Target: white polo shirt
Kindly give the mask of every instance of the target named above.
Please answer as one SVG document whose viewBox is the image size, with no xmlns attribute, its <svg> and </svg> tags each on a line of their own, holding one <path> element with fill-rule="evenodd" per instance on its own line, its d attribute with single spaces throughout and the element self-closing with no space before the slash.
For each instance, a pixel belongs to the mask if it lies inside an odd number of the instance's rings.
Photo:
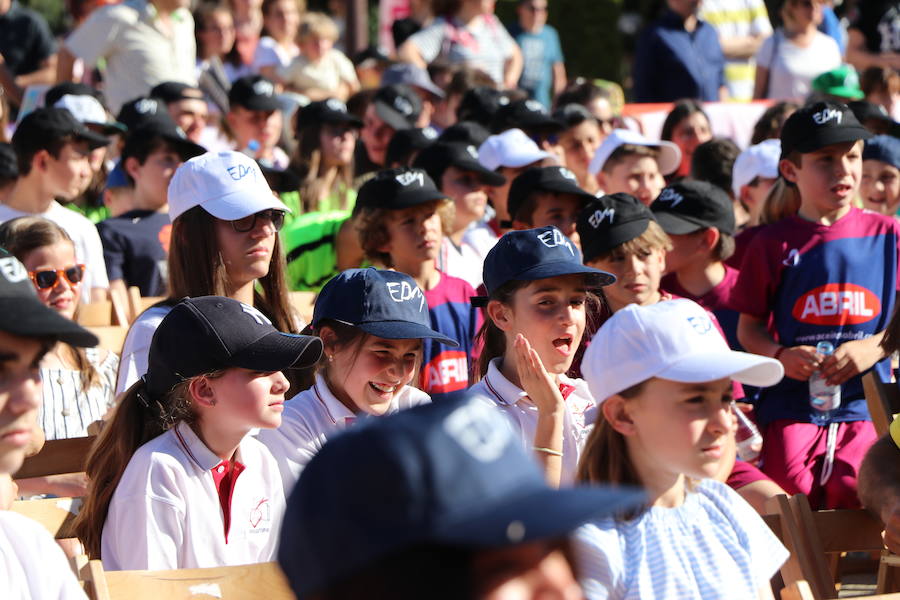
<svg viewBox="0 0 900 600">
<path fill-rule="evenodd" d="M 257 436 L 269 449 L 276 459 L 284 484 L 285 496 L 289 496 L 304 467 L 324 445 L 328 438 L 354 423 L 358 417 L 334 396 L 321 374 L 317 374 L 314 385 L 285 403 L 281 426 L 276 429 L 261 430 Z M 391 402 L 388 414 L 431 402 L 430 396 L 417 388 L 405 386 Z"/>
<path fill-rule="evenodd" d="M 533 453 L 534 440 L 539 413 L 537 408 L 528 397 L 526 392 L 508 380 L 500 371 L 499 365 L 502 359 L 498 357 L 490 361 L 488 371 L 484 378 L 469 389 L 469 393 L 501 409 L 510 421 L 514 429 L 521 437 L 522 444 L 528 453 Z M 562 484 L 570 484 L 574 482 L 579 457 L 585 442 L 593 426 L 585 414 L 596 405 L 585 381 L 560 375 L 559 380 L 566 406 L 563 429 Z"/>
<path fill-rule="evenodd" d="M 0 580 L 2 587 L 2 597 L 9 600 L 67 600 L 72 599 L 85 600 L 86 596 L 77 581 L 60 547 L 41 525 L 21 515 L 8 511 L 0 511 Z"/>
<path fill-rule="evenodd" d="M 277 465 L 269 450 L 250 435 L 244 438 L 235 454 L 233 470 L 207 447 L 187 424 L 182 423 L 140 447 L 131 459 L 114 493 L 102 534 L 101 553 L 104 568 L 108 570 L 146 570 L 211 567 L 265 562 L 275 559 L 279 532 L 285 509 L 285 499 Z M 220 502 L 217 481 L 232 492 Z"/>
</svg>

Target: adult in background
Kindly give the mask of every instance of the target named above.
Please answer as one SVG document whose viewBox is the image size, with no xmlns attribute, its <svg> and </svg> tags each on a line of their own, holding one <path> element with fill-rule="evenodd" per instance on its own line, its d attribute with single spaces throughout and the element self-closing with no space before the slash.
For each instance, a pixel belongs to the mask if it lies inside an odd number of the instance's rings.
<svg viewBox="0 0 900 600">
<path fill-rule="evenodd" d="M 17 0 L 0 0 L 0 80 L 5 94 L 16 107 L 20 104 L 24 88 L 30 85 L 51 84 L 55 81 L 56 61 L 56 44 L 45 19 L 35 11 L 21 6 Z"/>
<path fill-rule="evenodd" d="M 561 92 L 565 86 L 567 79 L 563 55 L 557 30 L 546 23 L 548 14 L 548 0 L 519 0 L 517 6 L 518 21 L 510 26 L 509 30 L 521 50 L 523 58 L 523 70 L 517 86 L 528 92 L 530 97 L 540 102 L 546 107 L 551 108 L 551 98 Z"/>
<path fill-rule="evenodd" d="M 803 99 L 810 93 L 812 80 L 818 75 L 841 65 L 841 55 L 836 41 L 816 29 L 822 21 L 822 0 L 784 0 L 780 9 L 783 25 L 763 43 L 756 57 L 757 66 L 754 93 L 755 99 Z"/>
<path fill-rule="evenodd" d="M 196 49 L 193 18 L 188 8 L 189 0 L 127 0 L 120 4 L 103 7 L 94 11 L 86 21 L 71 33 L 60 50 L 57 79 L 61 81 L 71 80 L 74 60 L 79 58 L 92 67 L 101 59 L 106 62 L 105 79 L 105 93 L 110 108 L 115 114 L 127 100 L 147 93 L 154 85 L 166 81 L 179 81 L 195 85 Z"/>
<path fill-rule="evenodd" d="M 698 14 L 700 0 L 666 0 L 667 8 L 662 17 L 645 29 L 638 42 L 632 73 L 634 84 L 633 93 L 635 102 L 671 102 L 681 98 L 693 98 L 705 101 L 717 101 L 727 98 L 724 75 L 724 57 L 716 31 L 711 25 L 699 19 Z"/>
<path fill-rule="evenodd" d="M 300 48 L 296 42 L 302 16 L 306 9 L 306 0 L 263 0 L 261 7 L 263 15 L 263 37 L 260 38 L 251 67 L 252 72 L 260 74 L 269 79 L 275 80 L 277 70 L 288 66 L 294 58 L 300 54 Z"/>
<path fill-rule="evenodd" d="M 856 5 L 856 18 L 852 21 L 848 30 L 848 40 L 846 52 L 847 61 L 852 64 L 861 72 L 870 67 L 884 67 L 894 70 L 900 70 L 900 3 L 896 0 L 867 0 Z"/>
<path fill-rule="evenodd" d="M 494 14 L 494 0 L 435 0 L 433 6 L 436 17 L 432 24 L 413 35 L 398 49 L 398 57 L 405 62 L 410 62 L 424 68 L 438 57 L 444 58 L 453 64 L 463 63 L 483 69 L 497 84 L 507 88 L 516 88 L 522 69 L 522 55 L 515 42 Z"/>
</svg>

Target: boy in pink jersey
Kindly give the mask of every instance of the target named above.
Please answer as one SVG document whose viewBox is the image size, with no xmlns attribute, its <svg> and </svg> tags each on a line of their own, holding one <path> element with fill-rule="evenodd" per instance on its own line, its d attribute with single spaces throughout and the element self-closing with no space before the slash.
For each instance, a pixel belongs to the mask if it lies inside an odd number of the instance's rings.
<svg viewBox="0 0 900 600">
<path fill-rule="evenodd" d="M 786 122 L 781 133 L 782 151 L 779 167 L 781 176 L 798 190 L 801 201 L 799 213 L 763 229 L 749 245 L 732 297 L 732 307 L 739 311 L 738 339 L 748 351 L 776 358 L 784 364 L 786 377 L 777 385 L 762 390 L 755 411 L 765 439 L 762 455 L 763 470 L 790 493 L 807 493 L 814 508 L 851 508 L 859 506 L 856 491 L 857 472 L 863 455 L 875 439 L 862 388 L 861 375 L 872 368 L 886 381 L 889 376 L 889 362 L 879 344 L 893 308 L 898 284 L 898 244 L 900 229 L 894 219 L 855 208 L 852 203 L 861 181 L 863 140 L 872 136 L 844 104 L 821 101 L 796 111 Z M 808 379 L 819 370 L 829 385 L 841 385 L 840 407 L 824 412 L 811 406 Z M 827 358 L 815 352 L 817 342 L 828 341 L 837 349 Z"/>
</svg>

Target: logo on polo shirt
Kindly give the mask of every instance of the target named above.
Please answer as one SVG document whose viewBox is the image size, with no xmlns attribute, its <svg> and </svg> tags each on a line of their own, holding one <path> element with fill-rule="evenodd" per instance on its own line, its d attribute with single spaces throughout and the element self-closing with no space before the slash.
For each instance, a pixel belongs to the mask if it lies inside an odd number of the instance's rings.
<svg viewBox="0 0 900 600">
<path fill-rule="evenodd" d="M 816 124 L 823 125 L 832 120 L 836 120 L 838 124 L 841 124 L 843 114 L 840 110 L 832 108 L 827 108 L 812 115 L 812 118 Z"/>
<path fill-rule="evenodd" d="M 870 321 L 880 315 L 882 308 L 879 297 L 868 289 L 858 285 L 847 283 L 830 283 L 813 289 L 797 299 L 792 310 L 792 316 L 798 321 L 809 324 L 833 326 L 860 324 Z"/>
<path fill-rule="evenodd" d="M 274 87 L 272 83 L 266 80 L 259 80 L 253 84 L 252 88 L 255 94 L 263 96 L 272 96 L 274 93 Z"/>
<path fill-rule="evenodd" d="M 419 312 L 423 310 L 425 303 L 425 298 L 418 286 L 405 281 L 398 282 L 389 282 L 385 285 L 392 300 L 398 303 L 419 300 Z"/>
<path fill-rule="evenodd" d="M 546 247 L 551 248 L 561 246 L 567 248 L 572 256 L 576 256 L 571 243 L 558 229 L 554 228 L 551 230 L 538 234 L 538 238 Z"/>
<path fill-rule="evenodd" d="M 424 173 L 417 171 L 407 171 L 395 176 L 395 178 L 402 186 L 408 186 L 417 182 L 420 187 L 424 186 Z"/>
<path fill-rule="evenodd" d="M 470 401 L 455 410 L 445 419 L 444 430 L 451 437 L 465 450 L 476 459 L 482 462 L 493 462 L 502 456 L 511 440 L 511 428 L 503 420 L 496 408 L 476 401 Z"/>
<path fill-rule="evenodd" d="M 614 208 L 605 208 L 601 210 L 595 210 L 593 214 L 588 219 L 588 223 L 595 229 L 599 227 L 604 221 L 608 219 L 610 225 L 614 224 L 615 210 Z"/>
<path fill-rule="evenodd" d="M 4 258 L 0 258 L 0 274 L 11 283 L 17 283 L 29 277 L 27 271 L 19 261 L 13 257 L 6 257 Z"/>
<path fill-rule="evenodd" d="M 330 98 L 325 101 L 326 107 L 333 111 L 344 113 L 348 112 L 345 104 L 339 100 L 334 98 Z"/>
<path fill-rule="evenodd" d="M 665 188 L 662 192 L 658 198 L 658 201 L 667 202 L 671 202 L 671 205 L 673 208 L 679 205 L 684 199 L 682 195 L 671 188 Z"/>
<path fill-rule="evenodd" d="M 268 531 L 271 520 L 271 508 L 268 498 L 261 498 L 251 510 L 249 514 L 249 523 L 252 529 L 251 533 L 262 532 Z"/>
</svg>

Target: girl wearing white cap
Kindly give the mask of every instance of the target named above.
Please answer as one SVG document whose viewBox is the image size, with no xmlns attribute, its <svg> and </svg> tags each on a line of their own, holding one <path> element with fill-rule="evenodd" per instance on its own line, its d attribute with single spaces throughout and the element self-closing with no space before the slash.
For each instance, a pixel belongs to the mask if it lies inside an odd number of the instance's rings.
<svg viewBox="0 0 900 600">
<path fill-rule="evenodd" d="M 723 483 L 711 479 L 718 473 L 736 423 L 731 409 L 732 379 L 755 386 L 772 386 L 783 377 L 783 366 L 773 359 L 730 350 L 705 310 L 691 301 L 680 298 L 644 307 L 632 304 L 616 312 L 594 336 L 582 362 L 582 373 L 599 405 L 596 423 L 581 457 L 578 479 L 591 484 L 640 485 L 649 493 L 647 506 L 624 516 L 600 518 L 582 527 L 576 535 L 576 552 L 586 594 L 589 600 L 686 597 L 704 599 L 721 598 L 725 589 L 730 599 L 772 598 L 770 580 L 789 554 L 749 504 Z"/>
<path fill-rule="evenodd" d="M 203 153 L 178 167 L 168 188 L 169 214 L 172 223 L 168 262 L 169 294 L 167 300 L 147 310 L 135 320 L 125 340 L 118 375 L 116 394 L 124 392 L 147 371 L 147 356 L 153 332 L 174 303 L 185 297 L 217 295 L 233 298 L 258 309 L 282 332 L 298 333 L 299 324 L 290 306 L 284 274 L 285 260 L 277 237 L 288 208 L 274 196 L 255 161 L 238 152 Z"/>
</svg>

